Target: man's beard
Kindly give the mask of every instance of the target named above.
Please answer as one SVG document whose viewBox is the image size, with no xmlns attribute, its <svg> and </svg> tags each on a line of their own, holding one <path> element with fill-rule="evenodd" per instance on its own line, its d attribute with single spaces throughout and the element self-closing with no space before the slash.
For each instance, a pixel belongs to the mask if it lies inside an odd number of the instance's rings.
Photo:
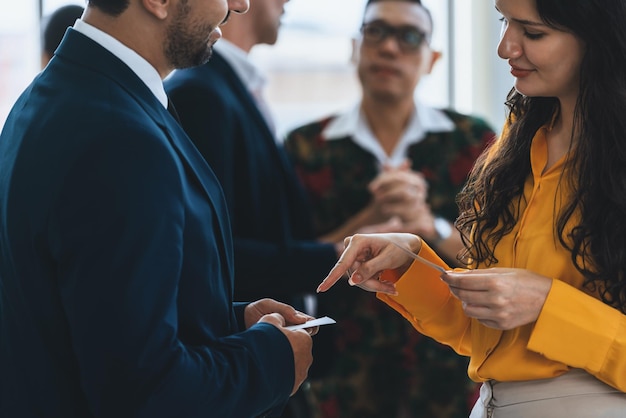
<svg viewBox="0 0 626 418">
<path fill-rule="evenodd" d="M 176 18 L 168 28 L 165 49 L 165 55 L 171 65 L 175 68 L 179 69 L 197 66 L 206 63 L 212 55 L 212 45 L 209 44 L 208 38 L 214 29 L 209 25 L 196 25 L 190 26 L 187 20 L 190 12 L 186 2 L 179 3 L 178 14 Z"/>
</svg>

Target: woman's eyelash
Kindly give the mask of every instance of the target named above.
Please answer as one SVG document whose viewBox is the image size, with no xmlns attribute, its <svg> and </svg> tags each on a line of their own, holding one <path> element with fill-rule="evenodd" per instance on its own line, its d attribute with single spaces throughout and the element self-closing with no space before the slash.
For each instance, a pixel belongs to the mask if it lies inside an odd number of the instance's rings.
<svg viewBox="0 0 626 418">
<path fill-rule="evenodd" d="M 533 40 L 537 40 L 543 37 L 545 35 L 542 33 L 531 33 L 525 30 L 524 31 L 524 36 L 525 36 L 529 39 Z M 508 24 L 508 20 L 503 16 L 498 19 L 498 20 L 504 24 Z"/>
<path fill-rule="evenodd" d="M 525 31 L 524 34 L 526 37 L 532 40 L 535 40 L 539 39 L 543 37 L 543 34 L 541 33 L 530 33 Z"/>
</svg>

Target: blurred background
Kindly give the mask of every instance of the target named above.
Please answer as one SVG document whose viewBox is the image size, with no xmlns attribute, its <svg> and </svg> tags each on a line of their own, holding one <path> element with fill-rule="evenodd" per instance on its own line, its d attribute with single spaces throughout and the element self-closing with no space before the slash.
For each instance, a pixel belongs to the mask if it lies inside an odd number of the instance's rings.
<svg viewBox="0 0 626 418">
<path fill-rule="evenodd" d="M 358 33 L 366 0 L 291 0 L 286 5 L 286 11 L 278 42 L 273 46 L 256 46 L 250 56 L 265 72 L 268 78 L 267 98 L 276 119 L 279 136 L 300 124 L 351 106 L 359 96 L 359 87 L 350 59 L 352 38 Z M 464 113 L 471 113 L 485 118 L 497 129 L 503 124 L 505 113 L 504 100 L 513 83 L 507 63 L 497 57 L 496 49 L 500 31 L 499 17 L 491 0 L 421 0 L 432 11 L 435 27 L 432 46 L 443 52 L 443 58 L 436 66 L 429 78 L 423 81 L 417 94 L 424 101 L 438 107 L 450 107 Z M 12 105 L 22 91 L 40 71 L 40 22 L 42 17 L 67 4 L 85 5 L 85 1 L 69 0 L 0 0 L 0 126 L 2 126 Z"/>
</svg>

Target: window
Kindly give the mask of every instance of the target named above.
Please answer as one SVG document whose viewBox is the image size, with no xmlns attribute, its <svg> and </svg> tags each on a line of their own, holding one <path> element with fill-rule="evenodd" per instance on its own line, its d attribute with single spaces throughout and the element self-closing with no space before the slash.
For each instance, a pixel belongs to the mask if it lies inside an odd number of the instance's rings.
<svg viewBox="0 0 626 418">
<path fill-rule="evenodd" d="M 274 46 L 259 45 L 252 49 L 251 58 L 265 71 L 269 79 L 267 96 L 277 121 L 277 129 L 280 137 L 292 128 L 308 121 L 343 110 L 354 104 L 360 96 L 360 89 L 354 68 L 350 61 L 352 52 L 352 40 L 358 33 L 362 20 L 366 0 L 326 0 L 288 2 L 278 41 Z M 421 99 L 433 105 L 444 107 L 450 105 L 449 83 L 449 59 L 444 53 L 444 58 L 438 63 L 428 80 L 421 84 L 418 93 Z M 447 21 L 447 5 L 440 0 L 423 0 L 431 11 L 435 22 L 434 47 L 441 50 L 447 49 L 448 38 Z"/>
<path fill-rule="evenodd" d="M 273 46 L 256 46 L 250 56 L 269 75 L 268 100 L 276 118 L 279 137 L 297 125 L 347 108 L 359 99 L 360 89 L 350 58 L 351 52 L 351 38 L 356 35 L 360 26 L 366 0 L 325 0 L 305 1 L 301 0 L 287 3 L 285 16 L 277 44 Z M 499 31 L 498 17 L 492 3 L 481 0 L 422 0 L 430 10 L 434 19 L 433 47 L 443 52 L 443 56 L 429 76 L 420 83 L 417 94 L 420 99 L 436 107 L 452 107 L 462 112 L 475 114 L 484 118 L 497 130 L 502 125 L 505 113 L 504 100 L 512 84 L 506 63 L 497 57 L 496 53 Z"/>
<path fill-rule="evenodd" d="M 3 123 L 10 109 L 14 102 L 36 74 L 39 69 L 39 32 L 37 2 L 21 0 L 3 3 L 3 11 L 0 15 L 0 127 Z M 23 53 L 26 51 L 32 51 L 32 53 Z"/>
<path fill-rule="evenodd" d="M 256 46 L 250 55 L 266 72 L 269 78 L 268 101 L 276 117 L 279 134 L 298 124 L 345 109 L 358 100 L 360 90 L 350 61 L 352 37 L 357 34 L 366 0 L 299 0 L 288 2 L 278 42 L 275 46 Z M 423 0 L 424 4 L 432 10 L 435 27 L 432 46 L 444 52 L 443 58 L 436 66 L 433 72 L 421 85 L 417 94 L 423 100 L 435 106 L 451 106 L 462 112 L 473 113 L 484 117 L 497 129 L 504 119 L 504 99 L 513 82 L 506 63 L 495 54 L 499 31 L 499 23 L 492 2 L 481 0 Z M 9 110 L 19 95 L 40 70 L 39 8 L 45 16 L 65 4 L 86 5 L 82 0 L 22 0 L 7 3 L 0 17 L 0 126 L 4 123 Z"/>
</svg>

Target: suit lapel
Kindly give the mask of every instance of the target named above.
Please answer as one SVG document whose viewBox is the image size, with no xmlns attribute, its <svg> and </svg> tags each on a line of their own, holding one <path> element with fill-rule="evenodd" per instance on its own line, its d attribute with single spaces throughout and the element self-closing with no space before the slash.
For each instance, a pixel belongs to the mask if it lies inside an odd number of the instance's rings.
<svg viewBox="0 0 626 418">
<path fill-rule="evenodd" d="M 276 144 L 275 134 L 269 128 L 264 117 L 258 108 L 254 98 L 232 68 L 220 54 L 216 52 L 212 57 L 209 65 L 219 72 L 245 107 L 246 111 L 252 118 L 251 122 L 260 130 L 260 134 L 263 138 L 275 161 L 275 165 L 281 172 L 281 178 L 284 185 L 283 204 L 286 208 L 285 213 L 299 213 L 298 217 L 285 221 L 295 226 L 306 236 L 312 236 L 313 232 L 312 225 L 307 220 L 312 218 L 309 207 L 306 203 L 308 198 L 304 190 L 298 182 L 298 178 L 286 153 L 281 146 Z"/>
<path fill-rule="evenodd" d="M 224 247 L 230 255 L 232 249 L 232 243 L 228 212 L 222 190 L 218 180 L 215 175 L 181 127 L 163 106 L 140 78 L 124 63 L 113 54 L 87 37 L 71 29 L 57 51 L 58 55 L 77 64 L 91 69 L 115 80 L 132 98 L 138 102 L 148 115 L 163 131 L 185 166 L 188 173 L 204 193 L 217 214 L 219 231 L 224 243 Z M 232 258 L 223 253 L 224 258 L 232 272 Z"/>
<path fill-rule="evenodd" d="M 252 117 L 252 122 L 262 130 L 264 138 L 274 142 L 275 138 L 275 134 L 270 130 L 263 115 L 259 109 L 254 98 L 242 81 L 232 68 L 218 52 L 214 52 L 209 65 L 218 71 L 226 80 L 230 87 L 245 107 L 248 115 Z"/>
</svg>

